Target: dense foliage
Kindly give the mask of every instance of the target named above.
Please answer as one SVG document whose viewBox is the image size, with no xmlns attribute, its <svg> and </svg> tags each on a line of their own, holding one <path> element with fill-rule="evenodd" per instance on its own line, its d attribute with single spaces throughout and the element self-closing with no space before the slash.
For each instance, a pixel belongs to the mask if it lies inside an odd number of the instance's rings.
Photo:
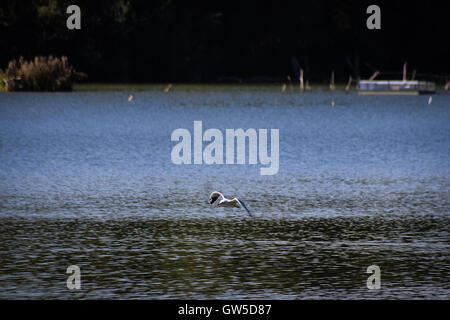
<svg viewBox="0 0 450 320">
<path fill-rule="evenodd" d="M 76 71 L 69 65 L 67 57 L 63 56 L 61 58 L 50 56 L 48 57 L 36 57 L 30 61 L 25 61 L 22 56 L 18 61 L 14 60 L 10 61 L 5 71 L 0 70 L 1 88 L 6 91 L 71 91 L 73 82 L 84 78 L 88 75 Z"/>
<path fill-rule="evenodd" d="M 450 74 L 450 47 L 447 43 L 450 2 L 441 2 L 438 7 L 434 2 L 393 0 L 374 2 L 381 7 L 382 30 L 370 30 L 366 28 L 367 6 L 375 1 L 359 0 L 302 1 L 224 0 L 205 1 L 189 0 L 113 0 L 103 1 L 81 0 L 1 1 L 0 10 L 0 68 L 6 68 L 8 62 L 21 56 L 30 59 L 40 55 L 68 56 L 77 69 L 88 73 L 90 81 L 203 81 L 285 79 L 288 74 L 293 79 L 298 79 L 298 69 L 303 67 L 306 78 L 315 81 L 329 80 L 331 70 L 335 70 L 336 80 L 346 80 L 348 76 L 368 76 L 376 70 L 401 72 L 404 61 L 408 62 L 408 71 L 416 69 L 418 73 Z M 81 9 L 81 30 L 67 30 L 66 25 L 66 7 L 76 3 Z"/>
</svg>

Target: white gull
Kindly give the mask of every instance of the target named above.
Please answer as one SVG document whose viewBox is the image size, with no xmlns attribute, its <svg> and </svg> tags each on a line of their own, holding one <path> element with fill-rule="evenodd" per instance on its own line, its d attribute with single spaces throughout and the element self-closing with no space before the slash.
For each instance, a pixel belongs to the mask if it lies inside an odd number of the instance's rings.
<svg viewBox="0 0 450 320">
<path fill-rule="evenodd" d="M 219 202 L 217 206 L 222 207 L 227 207 L 244 208 L 251 216 L 251 213 L 243 202 L 237 198 L 229 199 L 225 197 L 222 193 L 216 191 L 211 193 L 209 201 L 210 204 L 213 204 L 217 199 L 221 197 L 223 199 L 219 201 Z"/>
</svg>

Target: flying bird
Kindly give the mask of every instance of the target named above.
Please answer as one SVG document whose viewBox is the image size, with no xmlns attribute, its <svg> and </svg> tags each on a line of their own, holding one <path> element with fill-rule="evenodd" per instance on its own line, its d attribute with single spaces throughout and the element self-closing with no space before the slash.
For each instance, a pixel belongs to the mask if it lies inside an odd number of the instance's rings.
<svg viewBox="0 0 450 320">
<path fill-rule="evenodd" d="M 217 206 L 222 207 L 228 207 L 243 208 L 251 215 L 250 211 L 248 209 L 244 203 L 236 197 L 232 199 L 228 199 L 221 193 L 216 191 L 212 193 L 211 193 L 209 201 L 210 204 L 213 204 L 217 199 L 222 198 L 219 202 Z"/>
</svg>

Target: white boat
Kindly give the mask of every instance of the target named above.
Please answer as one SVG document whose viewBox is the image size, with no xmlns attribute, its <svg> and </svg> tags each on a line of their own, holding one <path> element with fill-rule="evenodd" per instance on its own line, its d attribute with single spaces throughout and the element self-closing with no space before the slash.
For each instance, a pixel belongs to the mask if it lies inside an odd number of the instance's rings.
<svg viewBox="0 0 450 320">
<path fill-rule="evenodd" d="M 393 80 L 380 80 L 376 81 L 370 80 L 360 80 L 359 83 L 359 95 L 408 95 L 431 94 L 436 92 L 436 86 L 434 82 L 423 81 L 419 81 Z"/>
</svg>

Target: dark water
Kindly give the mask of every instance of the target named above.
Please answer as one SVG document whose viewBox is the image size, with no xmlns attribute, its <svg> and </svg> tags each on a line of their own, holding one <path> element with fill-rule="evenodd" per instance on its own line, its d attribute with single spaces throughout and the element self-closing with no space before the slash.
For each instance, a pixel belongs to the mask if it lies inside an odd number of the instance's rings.
<svg viewBox="0 0 450 320">
<path fill-rule="evenodd" d="M 428 96 L 410 97 L 365 97 L 337 92 L 281 93 L 279 87 L 176 86 L 166 95 L 159 86 L 140 91 L 115 91 L 56 93 L 0 93 L 0 298 L 163 298 L 386 299 L 426 298 L 450 299 L 449 213 L 450 209 L 450 95 L 442 93 L 434 96 L 432 104 L 428 105 Z M 203 129 L 218 128 L 224 133 L 226 128 L 276 128 L 280 130 L 280 170 L 275 176 L 260 176 L 260 165 L 176 165 L 171 162 L 171 132 L 178 128 L 187 128 L 193 133 L 193 120 L 203 120 Z M 243 199 L 254 215 L 249 217 L 243 210 L 211 207 L 207 202 L 209 193 L 215 190 Z M 81 268 L 81 290 L 68 290 L 66 268 L 75 264 Z M 366 268 L 375 264 L 381 268 L 381 289 L 368 290 Z M 129 93 L 134 93 L 134 101 L 128 102 Z M 337 106 L 329 107 L 332 99 Z"/>
</svg>

